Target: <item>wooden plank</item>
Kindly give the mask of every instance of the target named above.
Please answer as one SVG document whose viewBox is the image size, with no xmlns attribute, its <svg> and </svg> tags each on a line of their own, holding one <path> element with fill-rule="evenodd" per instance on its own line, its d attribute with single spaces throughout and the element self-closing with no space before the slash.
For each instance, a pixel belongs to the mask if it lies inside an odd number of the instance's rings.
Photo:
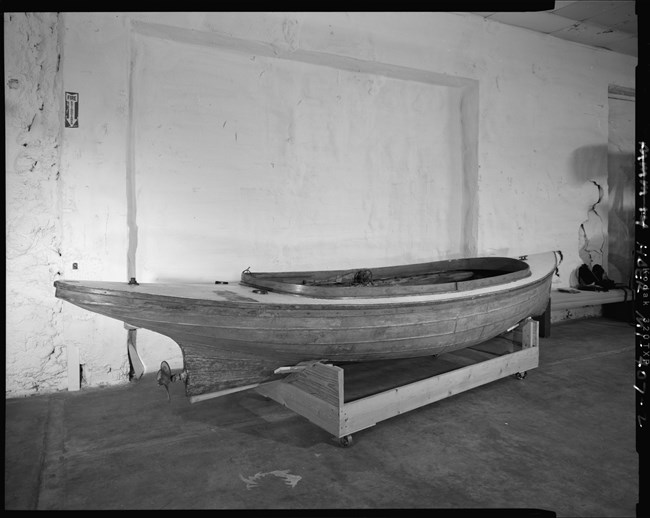
<svg viewBox="0 0 650 518">
<path fill-rule="evenodd" d="M 537 367 L 539 362 L 539 351 L 537 347 L 530 347 L 504 356 L 485 361 L 375 395 L 347 403 L 343 407 L 341 417 L 341 429 L 338 436 L 341 437 L 372 426 L 381 421 L 504 377 Z"/>
<path fill-rule="evenodd" d="M 298 383 L 288 383 L 285 379 L 261 385 L 255 389 L 259 393 L 287 407 L 321 428 L 338 437 L 343 437 L 340 433 L 340 410 L 342 406 L 343 390 L 343 370 L 334 366 L 324 366 L 331 368 L 336 374 L 337 379 L 336 384 L 340 389 L 340 395 L 336 399 L 342 402 L 338 404 L 333 404 L 329 384 L 331 380 L 326 382 L 327 388 L 318 389 L 319 382 L 306 384 Z"/>
<path fill-rule="evenodd" d="M 191 404 L 197 403 L 202 401 L 219 397 L 237 392 L 254 388 L 260 386 L 260 384 L 250 384 L 252 385 L 243 386 L 207 393 L 203 393 L 199 395 L 195 396 L 189 396 L 189 400 Z"/>
<path fill-rule="evenodd" d="M 510 375 L 537 367 L 539 362 L 539 353 L 537 341 L 538 322 L 528 319 L 518 327 L 522 350 L 494 357 L 498 352 L 487 352 L 464 350 L 442 355 L 448 359 L 444 366 L 431 358 L 402 360 L 397 362 L 382 361 L 369 364 L 353 364 L 346 367 L 349 386 L 354 385 L 355 376 L 370 382 L 373 377 L 387 378 L 386 369 L 392 365 L 392 371 L 400 371 L 400 364 L 408 369 L 410 362 L 428 363 L 429 372 L 408 373 L 421 379 L 344 403 L 344 369 L 321 363 L 310 365 L 280 381 L 265 384 L 255 388 L 258 392 L 291 409 L 337 437 L 342 437 L 371 426 L 383 420 Z M 494 339 L 503 351 L 505 339 Z M 393 381 L 406 373 L 394 372 Z M 468 361 L 472 363 L 459 368 L 457 363 L 463 364 Z"/>
<path fill-rule="evenodd" d="M 333 406 L 340 407 L 343 403 L 343 369 L 338 367 L 321 363 L 316 363 L 301 371 L 290 375 L 283 381 L 291 385 L 324 401 Z"/>
<path fill-rule="evenodd" d="M 479 350 L 480 349 L 466 348 L 441 355 L 445 358 L 458 363 L 462 366 L 473 363 L 494 359 L 496 355 L 492 353 Z"/>
<path fill-rule="evenodd" d="M 339 364 L 344 370 L 345 402 L 352 401 L 437 375 L 481 361 L 490 359 L 522 349 L 520 343 L 516 344 L 511 332 L 474 346 L 451 352 L 444 353 L 438 356 L 426 356 L 415 358 L 384 360 L 354 363 L 343 363 Z"/>
<path fill-rule="evenodd" d="M 341 365 L 344 371 L 345 402 L 351 401 L 379 393 L 456 369 L 459 365 L 445 359 L 448 355 L 444 354 L 435 358 L 431 356 L 426 357 L 390 360 L 383 360 Z"/>
<path fill-rule="evenodd" d="M 248 357 L 244 355 L 229 356 L 226 351 L 222 351 L 217 348 L 204 347 L 179 341 L 178 343 L 182 350 L 185 369 L 188 374 L 185 387 L 187 397 L 199 396 L 203 394 L 219 393 L 223 391 L 233 389 L 241 386 L 248 387 L 252 385 L 278 380 L 283 376 L 274 374 L 274 370 L 278 366 L 276 362 L 254 357 Z"/>
<path fill-rule="evenodd" d="M 525 322 L 521 324 L 518 328 L 513 331 L 513 336 L 515 341 L 520 344 L 522 348 L 534 347 L 538 347 L 539 343 L 538 341 L 539 333 L 539 322 L 528 317 Z"/>
<path fill-rule="evenodd" d="M 539 322 L 529 318 L 523 326 L 522 331 L 522 338 L 521 345 L 524 349 L 533 347 L 537 348 L 539 344 L 538 340 L 539 334 Z"/>
<path fill-rule="evenodd" d="M 616 288 L 605 291 L 581 291 L 578 293 L 569 293 L 553 290 L 551 294 L 551 298 L 553 310 L 571 309 L 581 307 L 614 303 L 632 299 L 632 294 L 630 289 L 620 289 Z"/>
<path fill-rule="evenodd" d="M 494 338 L 471 347 L 471 349 L 492 354 L 493 356 L 501 355 L 514 352 L 516 347 L 520 346 L 520 343 L 516 342 L 511 331 L 511 332 L 504 333 Z"/>
</svg>

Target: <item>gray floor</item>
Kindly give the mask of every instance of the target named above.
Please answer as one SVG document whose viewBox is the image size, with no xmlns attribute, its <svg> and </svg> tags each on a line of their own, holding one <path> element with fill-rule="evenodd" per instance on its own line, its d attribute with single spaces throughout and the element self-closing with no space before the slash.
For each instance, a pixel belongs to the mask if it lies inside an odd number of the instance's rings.
<svg viewBox="0 0 650 518">
<path fill-rule="evenodd" d="M 508 377 L 388 420 L 355 435 L 353 447 L 341 448 L 331 435 L 287 409 L 250 391 L 190 405 L 180 384 L 171 385 L 172 401 L 150 375 L 124 387 L 96 389 L 6 401 L 5 464 L 5 509 L 243 509 L 530 508 L 554 511 L 559 516 L 634 516 L 638 493 L 638 463 L 634 434 L 634 328 L 629 324 L 601 318 L 556 323 L 549 338 L 540 340 L 540 367 L 530 371 L 523 381 Z"/>
</svg>

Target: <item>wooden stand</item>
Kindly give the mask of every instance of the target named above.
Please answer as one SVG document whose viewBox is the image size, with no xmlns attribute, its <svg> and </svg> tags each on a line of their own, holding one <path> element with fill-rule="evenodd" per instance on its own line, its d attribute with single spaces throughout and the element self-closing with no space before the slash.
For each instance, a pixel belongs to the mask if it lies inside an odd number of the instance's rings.
<svg viewBox="0 0 650 518">
<path fill-rule="evenodd" d="M 365 380 L 385 381 L 386 377 L 381 371 L 392 365 L 392 370 L 410 370 L 407 362 L 411 362 L 412 372 L 419 379 L 375 391 L 366 383 L 365 391 L 371 394 L 357 398 L 347 397 L 344 388 L 344 373 L 348 375 L 348 384 L 353 385 L 359 378 L 364 379 L 363 363 L 345 367 L 316 362 L 289 368 L 293 373 L 283 379 L 258 386 L 255 391 L 289 408 L 335 436 L 342 446 L 350 446 L 352 442 L 351 434 L 370 427 L 381 421 L 479 386 L 514 374 L 520 379 L 525 378 L 526 371 L 537 367 L 539 362 L 538 338 L 539 334 L 539 322 L 528 318 L 511 332 L 477 346 L 434 358 L 372 362 L 366 362 Z M 428 377 L 423 377 L 422 366 L 429 366 Z"/>
</svg>

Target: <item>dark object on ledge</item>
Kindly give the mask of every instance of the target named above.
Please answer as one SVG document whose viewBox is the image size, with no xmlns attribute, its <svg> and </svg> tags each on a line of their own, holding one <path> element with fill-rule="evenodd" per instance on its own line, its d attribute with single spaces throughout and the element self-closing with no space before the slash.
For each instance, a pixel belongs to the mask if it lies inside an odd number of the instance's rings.
<svg viewBox="0 0 650 518">
<path fill-rule="evenodd" d="M 596 279 L 596 283 L 600 286 L 606 289 L 615 288 L 616 284 L 613 280 L 609 279 L 606 273 L 601 265 L 596 264 L 592 267 L 592 271 Z"/>
<path fill-rule="evenodd" d="M 597 279 L 591 270 L 586 264 L 582 264 L 578 270 L 578 289 L 584 290 L 591 286 L 595 287 Z M 594 292 L 594 289 L 590 290 Z"/>
<path fill-rule="evenodd" d="M 602 266 L 596 263 L 591 270 L 586 264 L 582 264 L 578 270 L 578 280 L 579 282 L 578 289 L 585 291 L 607 291 L 612 288 L 616 287 L 616 283 L 608 278 Z"/>
</svg>

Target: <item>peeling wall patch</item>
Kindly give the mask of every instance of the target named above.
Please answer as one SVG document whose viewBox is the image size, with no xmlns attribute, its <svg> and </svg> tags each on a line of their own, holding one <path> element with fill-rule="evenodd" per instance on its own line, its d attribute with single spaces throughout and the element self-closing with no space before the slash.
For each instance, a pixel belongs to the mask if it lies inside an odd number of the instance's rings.
<svg viewBox="0 0 650 518">
<path fill-rule="evenodd" d="M 595 264 L 603 264 L 605 241 L 606 243 L 606 225 L 596 207 L 603 201 L 604 191 L 600 184 L 594 180 L 590 181 L 598 188 L 598 199 L 590 208 L 587 214 L 587 220 L 583 221 L 579 228 L 579 239 L 581 245 L 579 254 L 584 263 L 591 267 Z"/>
</svg>

